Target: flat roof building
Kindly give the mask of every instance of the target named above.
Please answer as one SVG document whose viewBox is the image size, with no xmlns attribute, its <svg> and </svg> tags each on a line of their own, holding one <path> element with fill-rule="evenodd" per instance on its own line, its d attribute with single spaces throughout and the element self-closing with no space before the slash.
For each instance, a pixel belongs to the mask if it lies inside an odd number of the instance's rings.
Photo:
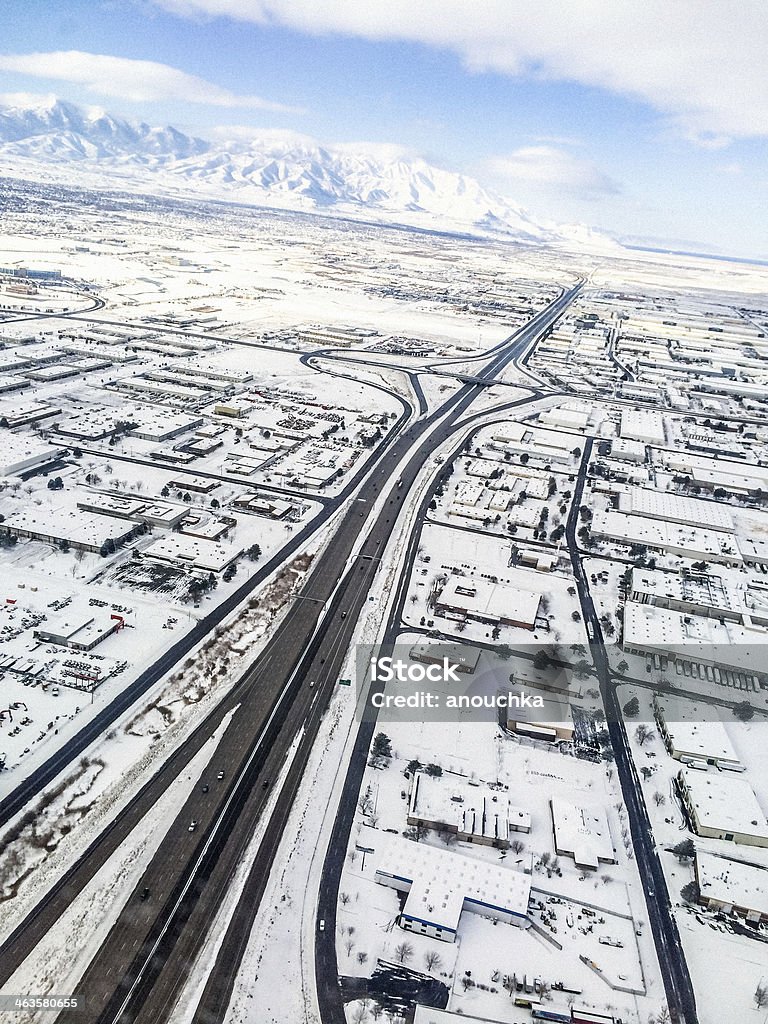
<svg viewBox="0 0 768 1024">
<path fill-rule="evenodd" d="M 639 544 L 693 560 L 705 560 L 733 566 L 742 564 L 743 559 L 733 536 L 725 532 L 681 524 L 670 523 L 656 519 L 614 511 L 596 511 L 590 525 L 593 535 L 627 545 Z"/>
<path fill-rule="evenodd" d="M 460 673 L 474 674 L 482 654 L 482 650 L 469 644 L 451 643 L 425 643 L 413 645 L 409 652 L 409 656 L 412 660 L 427 664 L 443 664 L 444 659 Z"/>
<path fill-rule="evenodd" d="M 113 615 L 110 619 L 103 616 L 98 620 L 93 616 L 88 616 L 61 618 L 43 628 L 36 628 L 32 634 L 39 640 L 81 651 L 91 650 L 109 636 L 118 631 L 125 624 L 122 616 Z"/>
<path fill-rule="evenodd" d="M 704 714 L 711 714 L 711 708 L 702 709 L 694 702 L 687 700 L 661 699 L 656 693 L 653 700 L 655 720 L 668 751 L 672 757 L 683 762 L 690 761 L 703 761 L 711 765 L 739 769 L 743 767 L 731 743 L 723 723 L 716 720 L 704 720 Z"/>
<path fill-rule="evenodd" d="M 700 902 L 710 909 L 745 919 L 750 924 L 768 923 L 768 872 L 765 868 L 728 859 L 697 850 L 695 861 L 695 873 L 700 895 Z"/>
<path fill-rule="evenodd" d="M 53 446 L 31 434 L 16 434 L 9 431 L 3 431 L 0 435 L 0 475 L 5 477 L 18 475 L 46 464 L 54 462 L 63 455 L 65 450 L 60 446 Z"/>
<path fill-rule="evenodd" d="M 619 510 L 629 515 L 637 515 L 672 523 L 695 525 L 719 531 L 734 532 L 733 518 L 727 505 L 712 500 L 708 501 L 644 488 L 633 487 L 619 495 Z"/>
<path fill-rule="evenodd" d="M 665 444 L 665 436 L 663 418 L 659 413 L 649 410 L 625 410 L 621 412 L 620 434 L 621 438 L 638 441 L 650 444 Z"/>
<path fill-rule="evenodd" d="M 577 866 L 596 870 L 600 863 L 616 863 L 617 858 L 611 835 L 607 814 L 604 807 L 595 805 L 589 806 L 577 806 L 561 798 L 551 797 L 550 802 L 555 848 L 558 855 L 571 856 Z"/>
<path fill-rule="evenodd" d="M 462 913 L 466 911 L 521 927 L 529 926 L 528 908 L 531 886 L 530 877 L 508 867 L 471 858 L 458 853 L 410 841 L 402 837 L 367 829 L 374 835 L 370 837 L 377 858 L 375 879 L 379 884 L 393 888 L 408 895 L 397 922 L 403 929 L 448 942 L 455 942 Z"/>
<path fill-rule="evenodd" d="M 682 768 L 677 776 L 679 791 L 687 812 L 692 829 L 698 835 L 751 846 L 768 847 L 768 821 L 749 782 L 742 776 L 729 773 L 703 772 L 689 768 Z"/>
<path fill-rule="evenodd" d="M 142 557 L 155 558 L 191 568 L 213 572 L 220 572 L 239 557 L 241 550 L 235 547 L 225 547 L 212 541 L 174 533 L 163 536 L 141 552 Z"/>
<path fill-rule="evenodd" d="M 532 818 L 527 810 L 512 806 L 506 793 L 483 786 L 474 786 L 442 776 L 435 778 L 424 772 L 415 772 L 412 780 L 407 823 L 454 834 L 461 841 L 505 849 L 509 847 L 511 832 L 530 832 Z"/>
<path fill-rule="evenodd" d="M 457 576 L 451 576 L 437 597 L 434 609 L 438 615 L 462 616 L 484 622 L 515 626 L 531 630 L 534 628 L 542 595 L 501 584 L 495 584 L 489 581 Z"/>
<path fill-rule="evenodd" d="M 67 508 L 43 508 L 31 507 L 8 515 L 1 527 L 13 535 L 60 545 L 64 542 L 74 548 L 98 552 L 107 544 L 117 546 L 135 537 L 143 530 L 143 526 L 123 521 L 110 516 L 95 514 L 80 510 L 75 511 Z"/>
</svg>

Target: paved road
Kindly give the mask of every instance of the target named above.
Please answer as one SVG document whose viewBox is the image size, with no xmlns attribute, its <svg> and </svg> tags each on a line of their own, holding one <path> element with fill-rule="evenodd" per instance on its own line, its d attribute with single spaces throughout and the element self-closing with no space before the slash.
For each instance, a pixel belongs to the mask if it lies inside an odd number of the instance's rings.
<svg viewBox="0 0 768 1024">
<path fill-rule="evenodd" d="M 348 636 L 341 643 L 333 626 L 340 599 L 351 603 L 346 627 L 350 632 L 367 592 L 378 554 L 367 559 L 360 576 L 367 586 L 361 588 L 351 570 L 335 591 L 353 546 L 366 524 L 372 502 L 379 496 L 381 484 L 393 478 L 399 462 L 421 436 L 433 433 L 411 456 L 401 487 L 395 487 L 374 523 L 366 545 L 381 551 L 394 527 L 397 512 L 428 453 L 450 433 L 451 425 L 438 422 L 445 417 L 445 406 L 395 439 L 382 451 L 378 472 L 366 481 L 307 580 L 304 591 L 256 664 L 243 676 L 232 693 L 173 756 L 2 947 L 1 984 L 46 933 L 112 851 L 116 849 L 221 722 L 225 713 L 237 705 L 225 739 L 226 779 L 208 783 L 208 793 L 197 792 L 172 825 L 138 890 L 149 887 L 151 895 L 144 902 L 133 897 L 83 980 L 92 1002 L 93 1020 L 133 1019 L 180 934 L 184 933 L 186 962 L 207 932 L 205 927 L 183 928 L 199 901 L 204 922 L 210 921 L 263 806 L 264 797 L 300 724 L 311 738 L 319 726 L 319 712 L 328 704 L 334 681 L 333 670 L 317 681 L 308 709 L 302 659 L 322 647 L 321 661 L 347 648 Z M 508 352 L 492 360 L 486 371 L 489 377 L 504 365 L 522 343 L 541 330 L 541 319 L 527 327 Z M 454 422 L 481 391 L 481 384 L 462 387 L 449 401 Z M 179 973 L 165 972 L 159 998 L 170 1013 L 172 993 L 178 989 Z M 554 319 L 570 299 L 568 295 L 545 314 Z M 287 816 L 291 800 L 281 800 L 279 806 Z M 194 831 L 188 831 L 192 818 L 198 822 Z M 264 871 L 270 857 L 261 858 Z"/>
<path fill-rule="evenodd" d="M 598 614 L 593 603 L 579 553 L 576 532 L 579 521 L 579 511 L 593 443 L 591 437 L 585 441 L 580 469 L 575 484 L 571 508 L 566 527 L 566 538 L 570 554 L 584 621 L 591 628 L 594 639 L 591 651 L 597 674 L 617 771 L 629 819 L 635 857 L 643 885 L 651 929 L 663 978 L 670 1011 L 681 1024 L 696 1024 L 697 1017 L 694 992 L 674 917 L 671 911 L 665 877 L 655 848 L 652 829 L 631 753 L 618 699 L 604 647 Z"/>
</svg>

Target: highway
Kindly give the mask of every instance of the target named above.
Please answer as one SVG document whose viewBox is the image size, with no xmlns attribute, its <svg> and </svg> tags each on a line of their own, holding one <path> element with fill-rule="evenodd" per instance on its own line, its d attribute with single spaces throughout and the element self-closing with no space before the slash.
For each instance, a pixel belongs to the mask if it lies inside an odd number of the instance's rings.
<svg viewBox="0 0 768 1024">
<path fill-rule="evenodd" d="M 302 769 L 336 681 L 337 659 L 342 658 L 399 512 L 423 464 L 433 450 L 451 436 L 457 420 L 498 372 L 527 348 L 560 315 L 580 289 L 580 284 L 566 293 L 514 335 L 479 375 L 484 382 L 465 384 L 438 409 L 395 437 L 381 455 L 376 472 L 368 476 L 345 512 L 325 550 L 317 558 L 300 596 L 256 663 L 245 674 L 230 695 L 176 752 L 88 852 L 18 929 L 2 949 L 2 984 L 95 872 L 94 865 L 123 843 L 131 830 L 220 723 L 226 711 L 235 708 L 221 748 L 206 777 L 207 793 L 199 788 L 176 817 L 140 884 L 77 988 L 89 996 L 89 1021 L 167 1020 L 184 977 L 231 880 L 231 874 L 251 836 L 287 751 L 301 729 L 302 736 L 288 775 L 266 833 L 275 840 L 262 845 L 248 881 L 258 892 L 260 878 L 265 881 Z M 199 1020 L 220 1019 L 237 970 L 237 962 L 217 962 L 209 985 L 213 1016 L 203 1004 Z M 371 510 L 383 487 L 399 473 L 403 486 L 393 485 L 379 511 Z M 366 535 L 362 550 L 348 567 L 351 552 L 362 535 Z M 242 939 L 241 901 L 234 921 Z M 258 903 L 249 903 L 244 910 L 255 916 Z M 315 685 L 310 687 L 307 672 L 316 669 Z M 144 887 L 151 893 L 146 900 L 138 899 Z M 151 1018 L 144 1016 L 143 1007 L 153 1006 Z"/>
</svg>

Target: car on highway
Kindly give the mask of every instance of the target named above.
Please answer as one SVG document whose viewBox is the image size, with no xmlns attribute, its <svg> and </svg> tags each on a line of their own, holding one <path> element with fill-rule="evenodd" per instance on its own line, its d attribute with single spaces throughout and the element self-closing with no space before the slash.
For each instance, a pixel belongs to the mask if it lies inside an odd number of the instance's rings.
<svg viewBox="0 0 768 1024">
<path fill-rule="evenodd" d="M 310 680 L 309 683 L 309 687 L 312 688 L 315 686 L 315 680 Z"/>
<path fill-rule="evenodd" d="M 322 933 L 325 929 L 325 920 L 321 919 L 319 923 L 319 929 Z"/>
<path fill-rule="evenodd" d="M 217 779 L 220 780 L 224 779 L 225 775 L 225 773 L 222 769 L 217 775 Z"/>
<path fill-rule="evenodd" d="M 341 614 L 341 619 L 345 619 L 347 615 L 347 613 L 346 611 L 342 611 Z"/>
<path fill-rule="evenodd" d="M 190 832 L 194 832 L 196 829 L 197 825 L 197 821 L 193 819 L 190 823 L 188 830 Z"/>
<path fill-rule="evenodd" d="M 140 897 L 142 900 L 146 900 L 149 897 L 150 893 L 150 888 L 145 886 L 142 890 Z"/>
<path fill-rule="evenodd" d="M 205 783 L 202 787 L 202 792 L 204 793 L 208 793 L 209 791 L 209 785 Z"/>
</svg>

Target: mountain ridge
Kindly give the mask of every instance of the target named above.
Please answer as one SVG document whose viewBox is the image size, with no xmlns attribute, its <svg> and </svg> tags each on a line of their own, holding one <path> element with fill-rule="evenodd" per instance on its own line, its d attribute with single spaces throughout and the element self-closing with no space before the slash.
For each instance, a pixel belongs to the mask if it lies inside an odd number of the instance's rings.
<svg viewBox="0 0 768 1024">
<path fill-rule="evenodd" d="M 322 145 L 305 136 L 271 131 L 246 135 L 240 130 L 218 142 L 187 134 L 171 126 L 160 128 L 123 118 L 98 108 L 84 108 L 53 97 L 47 104 L 0 106 L 0 161 L 69 168 L 70 176 L 87 175 L 137 184 L 155 191 L 201 190 L 219 197 L 297 210 L 405 219 L 410 224 L 466 229 L 527 242 L 615 245 L 583 225 L 564 226 L 534 219 L 522 206 L 491 192 L 470 176 L 438 168 L 393 146 L 356 144 Z"/>
</svg>

